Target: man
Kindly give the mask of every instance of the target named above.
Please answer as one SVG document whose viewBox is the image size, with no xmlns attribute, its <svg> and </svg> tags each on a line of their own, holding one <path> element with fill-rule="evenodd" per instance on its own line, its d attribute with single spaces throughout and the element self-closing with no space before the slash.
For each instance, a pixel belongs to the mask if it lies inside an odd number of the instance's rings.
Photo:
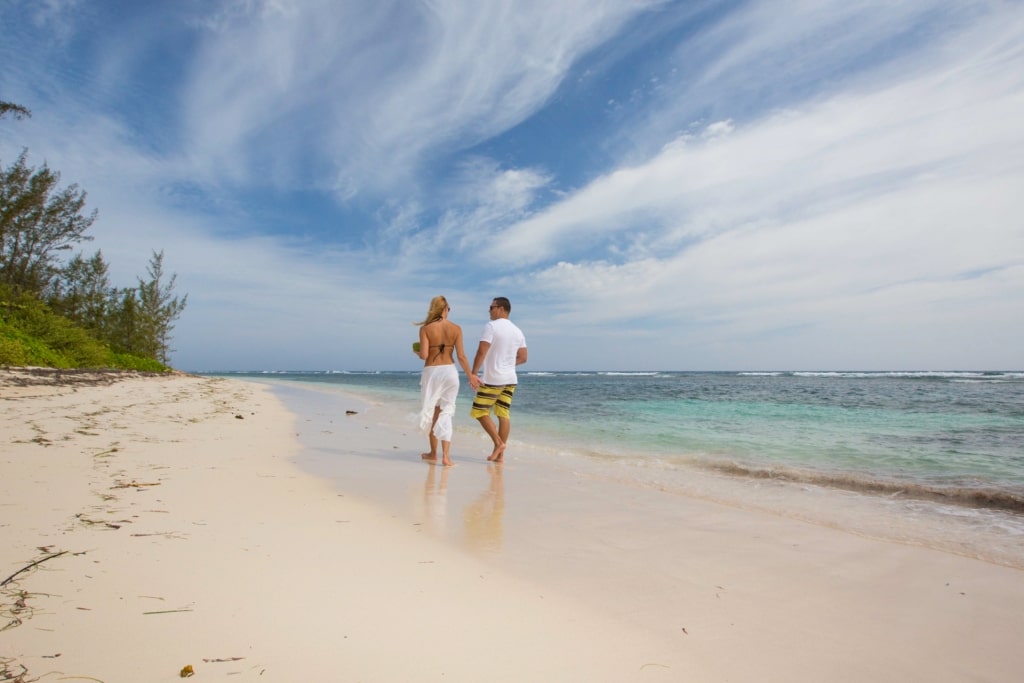
<svg viewBox="0 0 1024 683">
<path fill-rule="evenodd" d="M 509 320 L 511 305 L 506 297 L 498 297 L 492 300 L 489 311 L 490 321 L 484 327 L 469 378 L 470 384 L 476 392 L 471 411 L 471 417 L 476 418 L 493 441 L 494 448 L 487 460 L 491 462 L 502 462 L 511 427 L 510 418 L 510 408 L 517 381 L 516 366 L 527 362 L 527 350 L 525 337 L 520 329 Z M 492 407 L 498 422 L 496 426 L 490 416 Z M 482 366 L 483 372 L 482 379 L 477 376 Z"/>
</svg>

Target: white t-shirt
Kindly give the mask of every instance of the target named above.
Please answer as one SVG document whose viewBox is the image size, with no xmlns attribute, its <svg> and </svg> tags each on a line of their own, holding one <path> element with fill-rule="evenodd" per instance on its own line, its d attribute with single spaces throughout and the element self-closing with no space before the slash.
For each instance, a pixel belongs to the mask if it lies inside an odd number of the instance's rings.
<svg viewBox="0 0 1024 683">
<path fill-rule="evenodd" d="M 480 341 L 489 343 L 490 347 L 483 363 L 482 383 L 492 385 L 502 385 L 517 384 L 516 359 L 518 349 L 527 347 L 525 337 L 520 329 L 507 318 L 499 318 L 490 321 L 486 324 L 481 334 Z"/>
</svg>

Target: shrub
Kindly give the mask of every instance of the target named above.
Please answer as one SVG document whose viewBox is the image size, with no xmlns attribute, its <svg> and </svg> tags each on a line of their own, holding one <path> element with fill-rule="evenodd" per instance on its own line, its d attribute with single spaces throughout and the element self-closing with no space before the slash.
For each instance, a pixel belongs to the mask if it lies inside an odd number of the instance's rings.
<svg viewBox="0 0 1024 683">
<path fill-rule="evenodd" d="M 54 314 L 44 303 L 28 294 L 13 295 L 10 289 L 0 287 L 0 365 L 13 366 L 35 366 L 59 368 L 126 369 L 160 373 L 169 369 L 157 360 L 126 353 L 116 353 L 86 330 L 66 318 Z"/>
</svg>

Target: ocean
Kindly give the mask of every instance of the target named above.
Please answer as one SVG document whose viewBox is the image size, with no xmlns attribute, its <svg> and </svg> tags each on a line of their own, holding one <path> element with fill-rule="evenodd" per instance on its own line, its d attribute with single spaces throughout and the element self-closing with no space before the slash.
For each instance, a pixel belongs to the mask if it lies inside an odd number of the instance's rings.
<svg viewBox="0 0 1024 683">
<path fill-rule="evenodd" d="M 670 494 L 691 495 L 803 519 L 866 535 L 931 546 L 1013 566 L 1024 567 L 1024 372 L 534 372 L 521 370 L 513 408 L 513 431 L 508 458 L 515 458 L 515 444 L 525 444 L 546 454 L 544 465 L 592 477 Z M 419 404 L 419 372 L 286 372 L 216 373 L 212 374 L 344 390 L 402 414 L 410 424 Z M 464 435 L 478 436 L 483 432 L 469 416 L 470 389 L 463 385 L 456 421 L 456 446 Z"/>
</svg>

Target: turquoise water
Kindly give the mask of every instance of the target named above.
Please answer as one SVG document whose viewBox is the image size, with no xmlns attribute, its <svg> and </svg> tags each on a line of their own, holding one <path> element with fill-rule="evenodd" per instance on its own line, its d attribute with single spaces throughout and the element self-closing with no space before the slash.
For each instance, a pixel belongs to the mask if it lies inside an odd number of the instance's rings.
<svg viewBox="0 0 1024 683">
<path fill-rule="evenodd" d="M 545 445 L 557 457 L 581 457 L 603 465 L 665 470 L 697 467 L 741 478 L 784 480 L 867 493 L 947 502 L 955 505 L 1017 513 L 1024 512 L 1024 372 L 780 372 L 776 373 L 598 372 L 521 372 L 513 409 L 513 440 Z M 418 372 L 259 372 L 219 374 L 339 386 L 413 412 L 418 408 Z M 476 428 L 469 416 L 469 391 L 464 386 L 455 427 Z"/>
</svg>

